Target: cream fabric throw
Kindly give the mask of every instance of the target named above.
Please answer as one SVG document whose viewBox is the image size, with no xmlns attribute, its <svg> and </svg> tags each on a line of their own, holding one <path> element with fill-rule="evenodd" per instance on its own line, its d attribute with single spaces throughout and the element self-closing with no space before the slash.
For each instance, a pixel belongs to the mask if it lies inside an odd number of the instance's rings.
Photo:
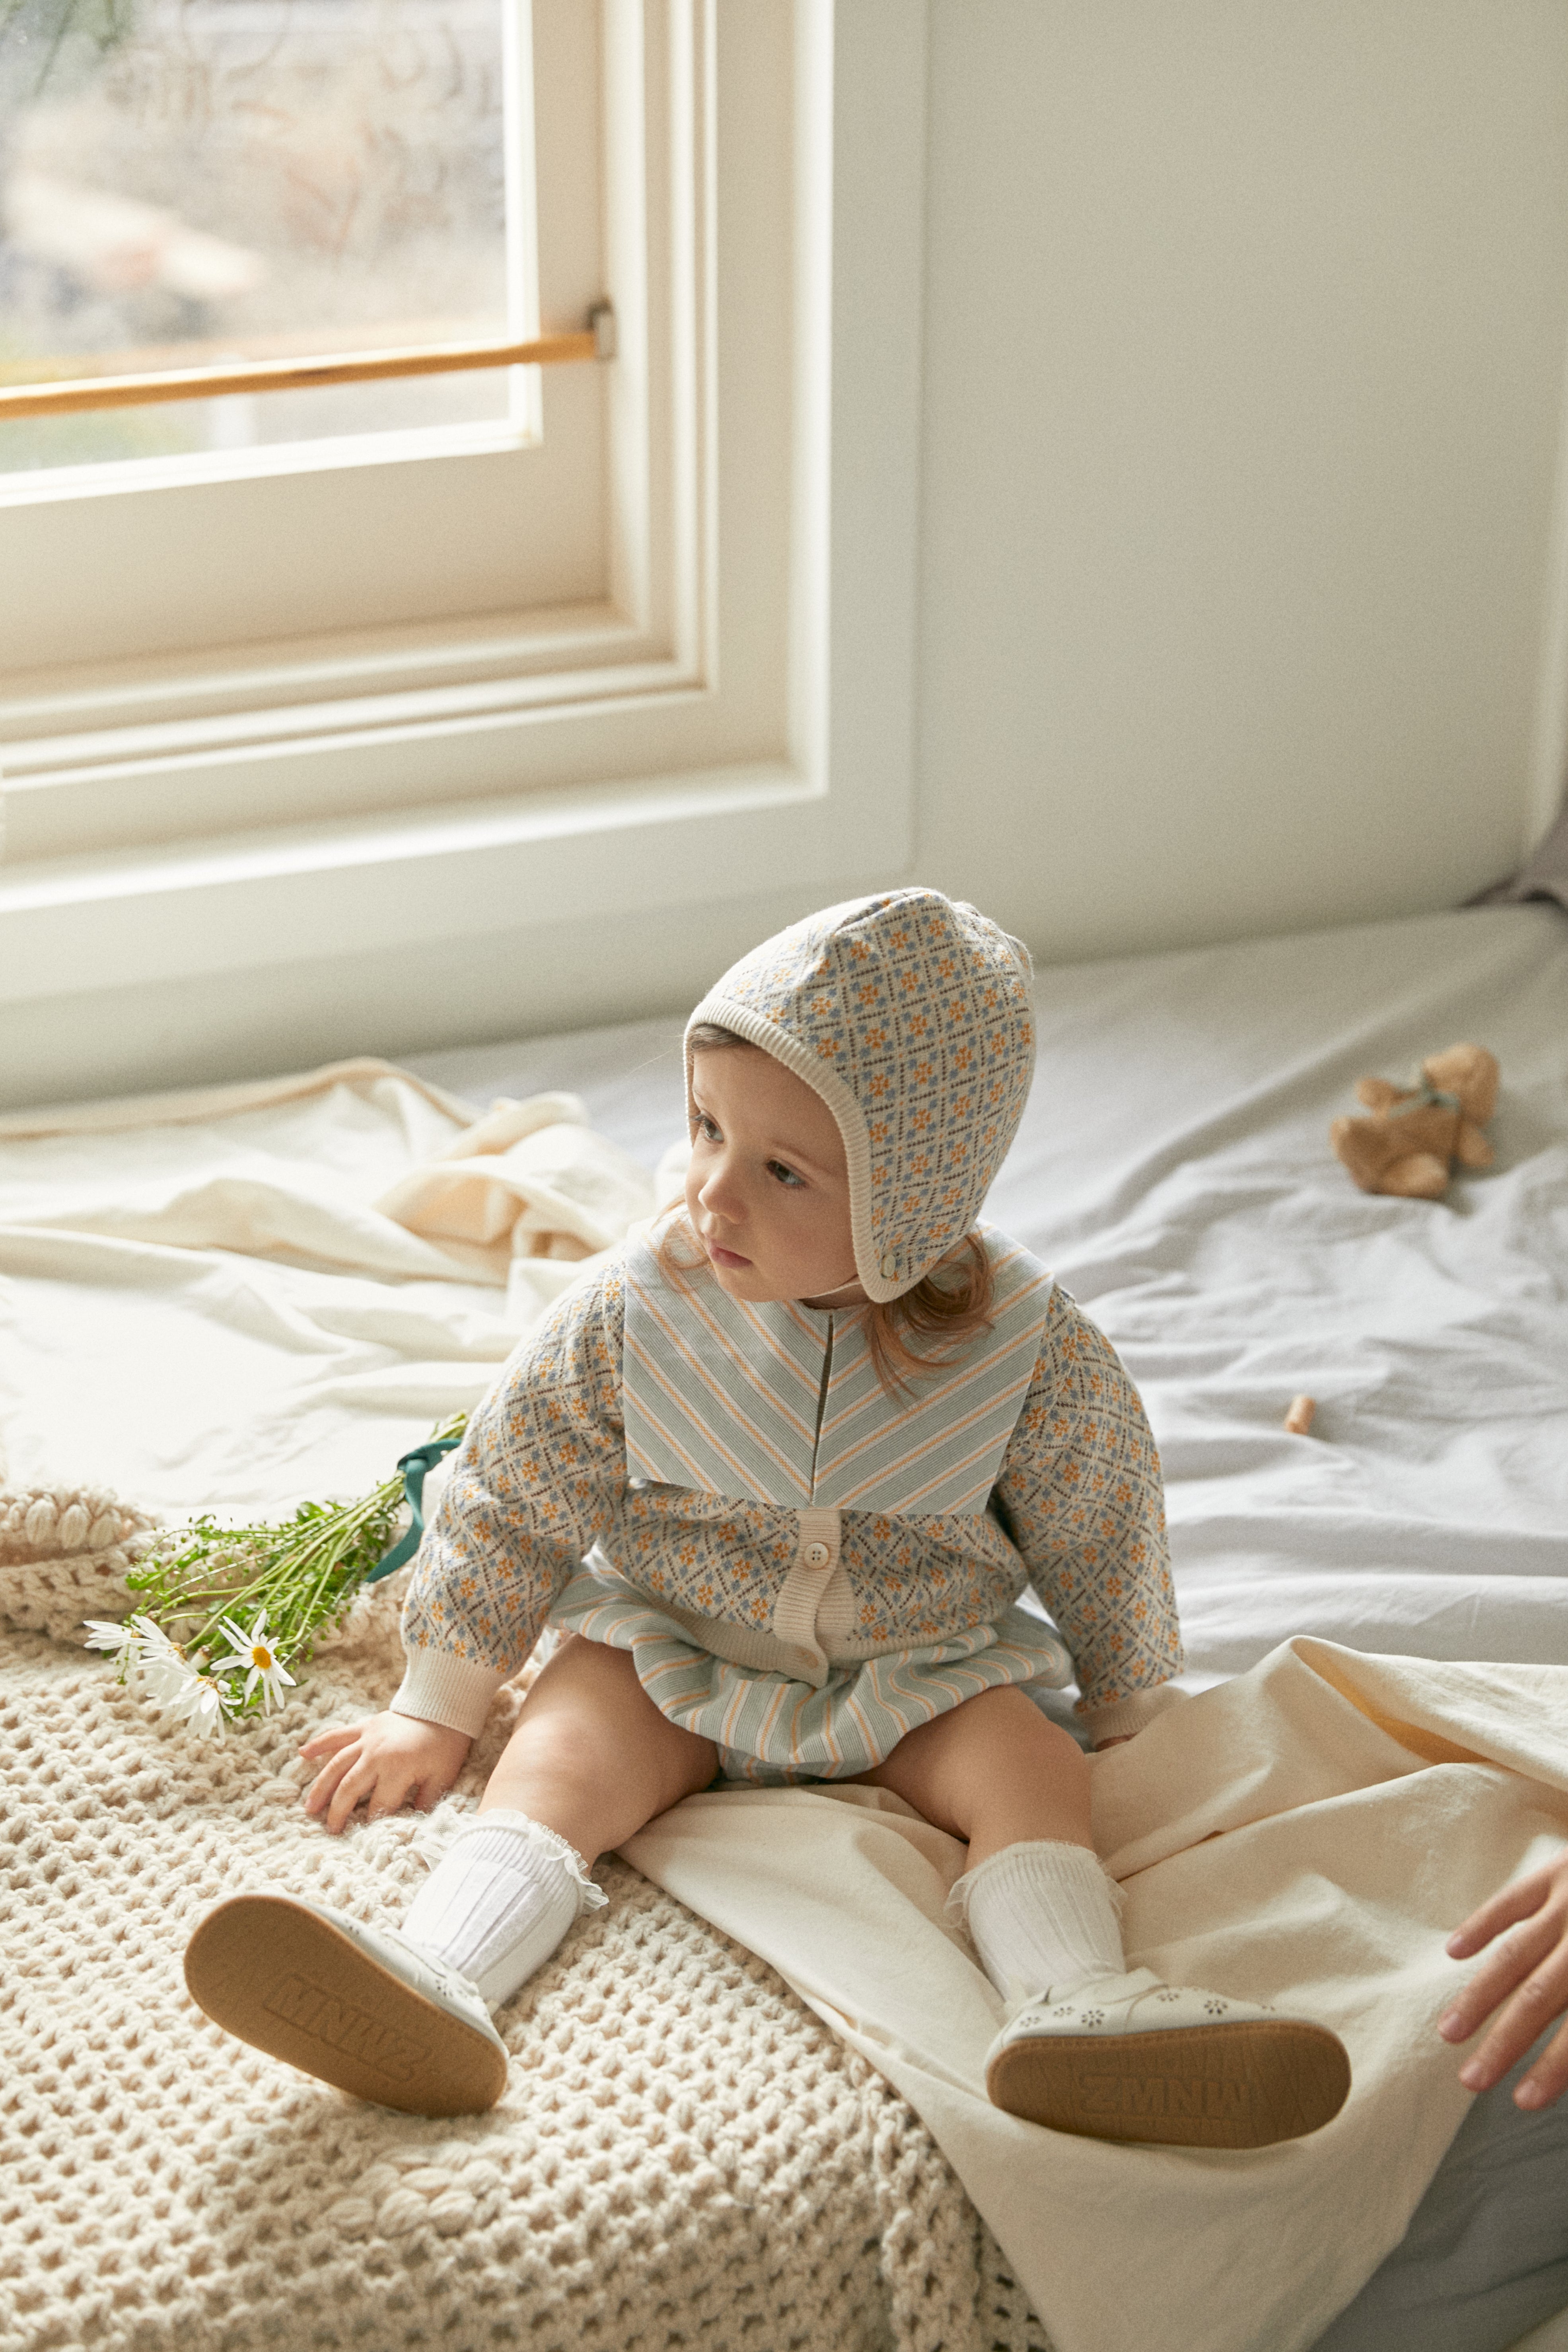
<svg viewBox="0 0 1568 2352">
<path fill-rule="evenodd" d="M 275 1081 L 0 1118 L 0 1439 L 13 1486 L 107 1486 L 164 1516 L 274 1514 L 309 1497 L 368 1490 L 439 1420 L 474 1406 L 543 1309 L 658 1205 L 655 1176 L 588 1126 L 582 1101 L 563 1092 L 495 1103 L 488 1115 L 384 1062 L 365 1058 Z"/>
<path fill-rule="evenodd" d="M 1568 1831 L 1568 1668 L 1473 1666 L 1368 1656 L 1300 1638 L 1236 1679 L 1159 1717 L 1134 1742 L 1095 1759 L 1095 1827 L 1104 1859 L 1123 1889 L 1129 1959 L 1178 1980 L 1300 2009 L 1342 2034 L 1351 2052 L 1355 2084 L 1342 2115 L 1309 2140 L 1245 2154 L 1118 2147 L 1047 2133 L 998 2114 L 984 2099 L 982 2070 L 1001 2006 L 963 1941 L 943 1924 L 942 1900 L 963 1866 L 964 1848 L 883 1801 L 874 1810 L 814 1791 L 721 1791 L 689 1801 L 625 1849 L 639 1869 L 764 1958 L 903 2092 L 948 2157 L 1063 2352 L 1302 2352 L 1399 2239 L 1466 2108 L 1454 2053 L 1432 2030 L 1462 1973 L 1442 1952 L 1446 1933 L 1501 1881 L 1557 1850 Z"/>
<path fill-rule="evenodd" d="M 726 1791 L 694 1799 L 630 1844 L 636 1868 L 766 1961 L 910 2100 L 968 2190 L 1064 2352 L 1302 2352 L 1396 2241 L 1466 2107 L 1453 2056 L 1432 2031 L 1458 1974 L 1442 1937 L 1483 1895 L 1568 1835 L 1568 1668 L 1459 1665 L 1364 1655 L 1304 1638 L 1166 1715 L 1095 1765 L 1097 1836 L 1126 1895 L 1129 1956 L 1176 1979 L 1301 2008 L 1343 2034 L 1356 2078 L 1344 2113 L 1312 2140 L 1252 2154 L 1194 2154 L 1101 2145 L 1049 2135 L 992 2110 L 979 2086 L 999 2004 L 942 1903 L 964 1858 L 953 1842 L 866 1792 Z M 68 1637 L 80 1598 L 53 1590 L 32 1610 L 46 1487 L 68 1471 L 93 1496 L 78 1507 L 89 1552 L 134 1542 L 146 1519 L 111 1506 L 106 1486 L 151 1511 L 268 1509 L 368 1485 L 442 1412 L 473 1403 L 547 1299 L 656 1204 L 653 1179 L 589 1129 L 570 1097 L 498 1106 L 490 1119 L 384 1065 L 363 1062 L 283 1083 L 0 1122 L 0 1297 L 8 1335 L 0 1395 L 19 1519 L 1 1603 L 13 1619 Z M 93 1585 L 94 1614 L 111 1607 L 109 1575 Z"/>
</svg>

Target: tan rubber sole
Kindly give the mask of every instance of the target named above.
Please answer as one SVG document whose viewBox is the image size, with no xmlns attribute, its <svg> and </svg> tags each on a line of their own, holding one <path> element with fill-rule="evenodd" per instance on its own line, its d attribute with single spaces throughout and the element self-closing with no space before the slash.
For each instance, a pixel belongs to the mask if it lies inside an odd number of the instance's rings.
<svg viewBox="0 0 1568 2352">
<path fill-rule="evenodd" d="M 186 1950 L 184 1973 L 192 1998 L 211 2019 L 235 2036 L 359 2098 L 427 2117 L 480 2113 L 494 2105 L 506 2085 L 506 2055 L 472 2027 L 419 1995 L 330 1922 L 284 1895 L 241 1895 L 220 1903 L 199 1925 Z"/>
<path fill-rule="evenodd" d="M 1316 2132 L 1338 2113 L 1349 2093 L 1352 2071 L 1342 2043 L 1328 2030 L 1297 2021 L 1260 2020 L 1123 2035 L 1043 2037 L 1017 2042 L 995 2054 L 987 2069 L 987 2091 L 994 2104 L 1016 2116 L 1058 2131 L 1112 2140 L 1221 2149 L 1258 2148 Z"/>
</svg>

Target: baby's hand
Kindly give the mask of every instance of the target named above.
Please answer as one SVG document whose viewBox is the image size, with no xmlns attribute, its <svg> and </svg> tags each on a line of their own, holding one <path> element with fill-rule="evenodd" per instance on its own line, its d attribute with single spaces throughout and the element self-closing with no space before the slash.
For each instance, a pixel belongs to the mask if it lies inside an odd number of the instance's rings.
<svg viewBox="0 0 1568 2352">
<path fill-rule="evenodd" d="M 328 1759 L 305 1795 L 305 1809 L 313 1815 L 325 1815 L 325 1826 L 336 1835 L 361 1805 L 372 1820 L 401 1808 L 412 1796 L 421 1811 L 429 1811 L 453 1786 L 472 1745 L 469 1737 L 431 1722 L 385 1711 L 350 1727 L 321 1731 L 301 1745 L 300 1752 L 307 1760 Z"/>
<path fill-rule="evenodd" d="M 1483 2043 L 1460 2069 L 1459 2079 L 1472 2092 L 1489 2090 L 1532 2044 L 1545 2026 L 1568 2009 L 1568 1849 L 1552 1864 L 1507 1887 L 1484 1905 L 1447 1940 L 1447 1950 L 1457 1960 L 1472 1957 L 1506 1928 L 1511 1931 L 1438 2025 L 1438 2032 L 1451 2043 L 1466 2041 L 1506 2001 Z M 1563 2028 L 1513 2092 L 1515 2105 L 1530 2111 L 1546 2107 L 1568 2087 L 1568 2028 Z"/>
</svg>

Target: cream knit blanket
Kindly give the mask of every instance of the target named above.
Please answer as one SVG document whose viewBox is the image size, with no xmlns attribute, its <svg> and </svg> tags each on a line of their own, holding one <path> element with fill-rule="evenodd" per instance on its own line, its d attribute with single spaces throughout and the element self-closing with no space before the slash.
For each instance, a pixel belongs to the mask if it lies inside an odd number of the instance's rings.
<svg viewBox="0 0 1568 2352">
<path fill-rule="evenodd" d="M 0 1492 L 0 1613 L 15 1630 L 0 1634 L 4 1857 L 0 1864 L 0 2348 L 14 2352 L 300 2352 L 317 2347 L 455 2352 L 660 2352 L 679 2347 L 851 2352 L 1049 2352 L 1012 2273 L 926 2131 L 883 2075 L 826 2029 L 764 1964 L 618 1861 L 600 1868 L 609 1907 L 589 1915 L 500 2020 L 513 2062 L 501 2105 L 467 2123 L 426 2122 L 351 2102 L 223 2036 L 189 2002 L 179 1967 L 187 1931 L 213 1898 L 245 1885 L 275 1884 L 392 1924 L 423 1874 L 422 1822 L 403 1816 L 331 1841 L 302 1815 L 295 1748 L 308 1727 L 379 1706 L 399 1673 L 397 1577 L 364 1598 L 313 1667 L 306 1696 L 253 1729 L 205 1744 L 182 1734 L 79 1649 L 79 1619 L 131 1605 L 121 1579 L 149 1523 L 100 1493 Z M 470 1803 L 515 1714 L 520 1691 L 508 1687 L 457 1793 Z"/>
</svg>

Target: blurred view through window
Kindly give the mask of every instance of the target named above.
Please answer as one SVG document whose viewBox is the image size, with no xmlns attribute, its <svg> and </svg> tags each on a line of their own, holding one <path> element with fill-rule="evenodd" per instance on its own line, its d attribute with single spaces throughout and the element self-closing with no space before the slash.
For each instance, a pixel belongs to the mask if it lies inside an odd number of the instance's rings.
<svg viewBox="0 0 1568 2352">
<path fill-rule="evenodd" d="M 528 0 L 0 0 L 0 383 L 182 369 L 234 360 L 316 356 L 533 332 Z M 0 474 L 508 418 L 523 372 L 492 370 L 416 380 L 247 394 L 0 423 Z"/>
</svg>

